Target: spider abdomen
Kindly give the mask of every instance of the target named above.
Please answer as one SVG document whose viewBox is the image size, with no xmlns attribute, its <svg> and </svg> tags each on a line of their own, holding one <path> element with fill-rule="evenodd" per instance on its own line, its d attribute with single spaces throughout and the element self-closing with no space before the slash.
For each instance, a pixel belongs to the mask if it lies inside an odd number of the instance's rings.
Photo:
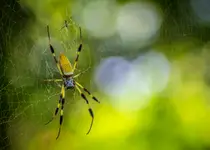
<svg viewBox="0 0 210 150">
<path fill-rule="evenodd" d="M 71 64 L 67 57 L 63 54 L 61 52 L 60 56 L 59 63 L 62 71 L 65 76 L 71 76 L 73 73 L 73 69 Z"/>
</svg>

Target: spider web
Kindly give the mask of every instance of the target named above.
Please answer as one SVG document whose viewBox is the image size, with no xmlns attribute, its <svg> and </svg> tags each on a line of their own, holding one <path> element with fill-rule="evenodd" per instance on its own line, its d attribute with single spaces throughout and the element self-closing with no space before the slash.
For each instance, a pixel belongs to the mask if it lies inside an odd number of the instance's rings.
<svg viewBox="0 0 210 150">
<path fill-rule="evenodd" d="M 16 149 L 16 145 L 20 149 L 25 149 L 23 142 L 18 141 L 18 139 L 26 140 L 33 137 L 34 134 L 45 128 L 44 124 L 51 118 L 58 101 L 60 91 L 60 87 L 55 83 L 47 83 L 43 82 L 45 79 L 60 78 L 60 76 L 48 46 L 48 40 L 45 26 L 42 26 L 40 33 L 44 33 L 39 38 L 35 38 L 28 34 L 29 26 L 31 20 L 33 23 L 33 15 L 29 10 L 24 10 L 20 8 L 19 4 L 13 1 L 5 1 L 4 5 L 5 7 L 1 10 L 2 14 L 1 19 L 1 36 L 2 42 L 0 54 L 1 67 L 0 82 L 0 142 L 0 150 L 9 149 Z M 74 27 L 71 29 L 65 29 L 59 30 L 61 27 L 54 28 L 50 28 L 52 44 L 58 57 L 60 52 L 62 52 L 73 62 L 76 56 L 76 51 L 79 45 L 79 33 L 78 27 L 70 21 L 69 28 Z M 78 72 L 91 68 L 91 57 L 86 45 L 84 43 L 84 48 L 87 52 L 81 52 L 80 59 L 76 72 Z M 73 111 L 77 113 L 81 110 L 76 108 L 80 107 L 75 102 L 75 98 L 78 96 L 73 92 L 66 92 L 67 105 L 65 111 L 70 113 Z M 54 124 L 53 130 L 55 129 L 57 133 L 58 125 L 58 117 Z M 89 70 L 86 74 L 86 79 L 90 78 Z M 85 75 L 81 75 L 80 79 L 85 83 L 85 79 L 81 79 Z M 30 15 L 32 19 L 27 21 Z M 49 124 L 48 128 L 53 128 Z M 26 127 L 30 125 L 30 130 Z M 30 22 L 26 24 L 22 22 Z M 65 114 L 68 118 L 68 113 Z M 28 16 L 24 14 L 29 14 Z"/>
<path fill-rule="evenodd" d="M 0 35 L 1 39 L 0 46 L 0 150 L 13 149 L 27 150 L 31 141 L 35 141 L 40 138 L 45 142 L 44 145 L 54 145 L 59 123 L 58 117 L 50 124 L 46 126 L 44 124 L 52 117 L 59 97 L 60 89 L 56 83 L 50 83 L 42 82 L 46 79 L 59 78 L 60 76 L 52 56 L 49 50 L 46 29 L 46 24 L 41 21 L 29 10 L 25 7 L 20 8 L 20 5 L 13 0 L 3 0 L 1 6 L 1 12 Z M 165 42 L 171 45 L 174 41 L 186 38 L 191 36 L 204 41 L 208 41 L 209 37 L 207 29 L 201 30 L 195 22 L 193 17 L 189 17 L 190 11 L 185 9 L 180 0 L 158 0 L 165 18 L 160 33 L 161 37 L 159 43 Z M 68 30 L 65 28 L 60 30 L 64 22 L 58 25 L 49 24 L 52 44 L 58 57 L 61 51 L 67 56 L 73 64 L 76 54 L 76 50 L 79 45 L 79 34 L 78 26 L 72 22 L 68 15 L 67 20 L 70 21 Z M 63 124 L 63 130 L 68 125 L 68 132 L 74 133 L 79 132 L 81 120 L 86 127 L 82 126 L 82 135 L 86 132 L 90 120 L 86 105 L 82 100 L 78 101 L 79 97 L 76 93 L 68 91 L 66 95 L 65 116 L 65 120 Z M 92 64 L 93 57 L 90 53 L 90 43 L 84 33 L 84 47 L 80 56 L 77 73 L 90 68 L 85 74 L 81 75 L 78 80 L 92 92 L 91 78 Z M 133 52 L 125 50 L 122 54 L 121 47 L 115 43 L 116 47 L 110 47 L 109 40 L 107 44 L 99 40 L 94 43 L 98 48 L 98 52 L 97 61 L 108 56 L 113 55 L 136 56 L 140 51 Z M 172 57 L 181 51 L 176 51 L 172 49 L 165 52 L 168 56 Z M 132 143 L 138 143 L 143 141 L 132 138 Z M 144 132 L 147 134 L 154 133 L 157 129 L 151 128 L 152 132 Z M 87 119 L 82 118 L 81 110 Z M 126 2 L 131 0 L 117 0 L 122 2 Z M 106 144 L 98 142 L 101 146 Z M 61 135 L 66 133 L 62 130 Z M 119 146 L 124 146 L 121 142 Z M 109 147 L 113 145 L 109 143 Z M 40 22 L 35 24 L 33 22 Z M 161 121 L 158 123 L 162 125 Z M 85 120 L 79 119 L 80 117 Z"/>
</svg>

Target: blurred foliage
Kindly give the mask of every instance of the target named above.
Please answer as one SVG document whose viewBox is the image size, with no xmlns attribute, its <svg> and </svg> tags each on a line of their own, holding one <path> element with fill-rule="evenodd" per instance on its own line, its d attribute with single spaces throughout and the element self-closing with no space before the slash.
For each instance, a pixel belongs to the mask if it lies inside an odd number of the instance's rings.
<svg viewBox="0 0 210 150">
<path fill-rule="evenodd" d="M 131 55 L 133 57 L 145 53 L 151 47 L 164 54 L 169 60 L 172 66 L 170 79 L 168 85 L 165 90 L 157 94 L 152 95 L 147 105 L 136 111 L 126 112 L 119 112 L 111 103 L 112 99 L 102 93 L 96 92 L 92 79 L 94 72 L 94 68 L 100 63 L 101 59 L 107 56 L 112 56 L 114 52 L 106 52 L 96 51 L 99 45 L 104 40 L 95 38 L 89 37 L 88 33 L 83 29 L 84 50 L 81 54 L 78 71 L 90 68 L 87 73 L 79 77 L 79 81 L 89 89 L 103 102 L 99 105 L 91 103 L 95 113 L 95 119 L 92 132 L 87 137 L 85 134 L 90 122 L 90 118 L 88 114 L 87 107 L 79 95 L 69 91 L 66 96 L 67 102 L 65 106 L 65 118 L 60 137 L 56 142 L 55 138 L 58 130 L 58 118 L 54 120 L 52 124 L 44 127 L 44 124 L 51 116 L 56 105 L 60 88 L 55 84 L 43 84 L 42 80 L 46 78 L 54 78 L 59 76 L 48 48 L 48 42 L 46 36 L 46 25 L 49 24 L 52 41 L 57 53 L 64 52 L 70 60 L 74 60 L 79 41 L 78 32 L 78 26 L 73 20 L 70 24 L 71 28 L 66 31 L 59 30 L 62 26 L 65 19 L 69 21 L 72 10 L 67 9 L 75 5 L 76 1 L 66 1 L 51 0 L 40 1 L 20 0 L 20 3 L 10 0 L 4 2 L 0 7 L 2 12 L 0 29 L 1 33 L 0 52 L 0 68 L 1 72 L 0 79 L 0 145 L 0 149 L 30 150 L 37 149 L 43 150 L 70 149 L 76 150 L 85 149 L 128 149 L 135 150 L 139 149 L 146 150 L 206 150 L 210 149 L 210 133 L 209 84 L 210 78 L 209 69 L 209 42 L 210 27 L 199 25 L 191 14 L 191 10 L 185 4 L 189 1 L 173 0 L 154 0 L 157 4 L 161 8 L 164 20 L 160 32 L 160 36 L 157 41 L 147 47 L 135 51 L 121 52 L 116 50 L 118 55 L 127 57 Z M 133 0 L 119 0 L 117 1 L 121 6 Z M 77 12 L 79 12 L 83 5 L 79 5 Z M 78 1 L 85 5 L 87 1 Z M 75 22 L 81 19 L 76 17 Z"/>
</svg>

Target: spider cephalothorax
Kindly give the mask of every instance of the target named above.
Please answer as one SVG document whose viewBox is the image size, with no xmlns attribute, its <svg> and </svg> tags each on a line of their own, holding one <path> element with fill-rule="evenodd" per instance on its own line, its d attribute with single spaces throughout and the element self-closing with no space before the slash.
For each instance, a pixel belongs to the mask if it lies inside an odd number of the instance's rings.
<svg viewBox="0 0 210 150">
<path fill-rule="evenodd" d="M 69 78 L 64 78 L 64 84 L 67 89 L 71 89 L 75 88 L 75 83 L 73 78 L 71 77 L 67 77 Z"/>
</svg>

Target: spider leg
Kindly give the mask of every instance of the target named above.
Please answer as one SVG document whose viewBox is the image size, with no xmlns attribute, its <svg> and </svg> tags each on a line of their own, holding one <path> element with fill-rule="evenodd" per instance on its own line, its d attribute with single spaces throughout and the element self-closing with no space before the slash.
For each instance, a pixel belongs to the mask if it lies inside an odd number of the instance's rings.
<svg viewBox="0 0 210 150">
<path fill-rule="evenodd" d="M 48 79 L 44 80 L 44 82 L 62 82 L 64 80 L 60 79 Z"/>
<path fill-rule="evenodd" d="M 56 108 L 55 111 L 55 112 L 53 116 L 45 125 L 46 125 L 53 121 L 54 117 L 55 118 L 58 113 L 61 103 L 62 99 L 62 94 L 60 94 L 60 98 Z"/>
<path fill-rule="evenodd" d="M 63 75 L 63 73 L 59 63 L 56 57 L 54 49 L 52 45 L 51 44 L 50 34 L 49 30 L 49 26 L 47 26 L 47 30 L 49 43 L 50 50 L 53 56 L 54 60 L 61 75 Z"/>
<path fill-rule="evenodd" d="M 47 79 L 43 81 L 46 82 L 55 82 L 61 89 L 61 85 L 57 82 L 62 82 L 64 80 L 62 79 Z"/>
<path fill-rule="evenodd" d="M 62 125 L 63 121 L 63 113 L 65 101 L 65 90 L 64 85 L 62 85 L 61 94 L 61 105 L 60 116 L 60 120 L 59 125 L 60 123 L 59 127 L 58 136 L 57 134 L 56 140 L 59 138 Z"/>
<path fill-rule="evenodd" d="M 77 74 L 73 76 L 73 78 L 77 78 L 78 77 L 82 74 L 86 73 L 90 68 L 89 66 L 86 70 L 82 71 Z"/>
<path fill-rule="evenodd" d="M 86 97 L 81 91 L 77 85 L 75 85 L 76 88 L 79 92 L 81 96 L 86 102 L 89 107 L 88 110 L 90 115 L 92 119 L 88 132 L 85 134 L 89 134 L 90 130 L 91 131 L 94 119 L 94 114 L 90 106 L 88 99 Z"/>
<path fill-rule="evenodd" d="M 77 85 L 81 88 L 87 93 L 90 95 L 88 96 L 91 96 L 93 100 L 99 103 L 101 102 L 94 96 L 84 87 L 82 85 L 75 81 L 76 85 Z"/>
<path fill-rule="evenodd" d="M 78 61 L 80 53 L 82 49 L 82 42 L 79 42 L 81 43 L 80 44 L 77 50 L 77 54 L 76 58 L 74 62 L 73 69 L 73 73 L 76 68 Z M 81 41 L 82 38 L 81 32 L 81 28 L 79 26 L 80 34 L 80 41 Z"/>
</svg>

